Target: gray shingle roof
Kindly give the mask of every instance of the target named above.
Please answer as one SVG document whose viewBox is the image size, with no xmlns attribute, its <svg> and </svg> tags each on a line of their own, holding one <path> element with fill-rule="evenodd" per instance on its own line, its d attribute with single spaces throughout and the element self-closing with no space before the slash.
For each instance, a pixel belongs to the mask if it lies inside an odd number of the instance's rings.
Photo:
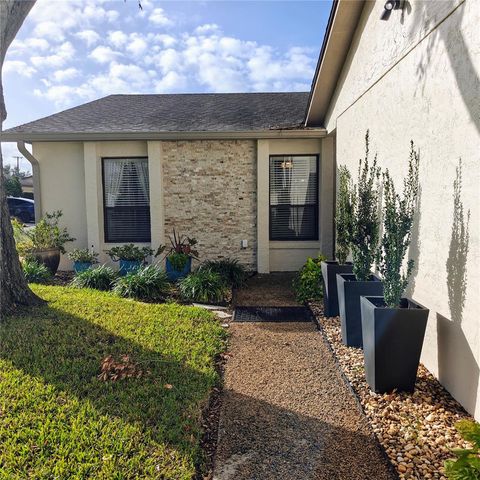
<svg viewBox="0 0 480 480">
<path fill-rule="evenodd" d="M 6 130 L 3 134 L 17 134 L 120 133 L 189 132 L 240 132 L 297 127 L 301 125 L 304 119 L 309 92 L 290 92 L 286 93 L 177 94 L 123 95 L 112 95 Z"/>
</svg>

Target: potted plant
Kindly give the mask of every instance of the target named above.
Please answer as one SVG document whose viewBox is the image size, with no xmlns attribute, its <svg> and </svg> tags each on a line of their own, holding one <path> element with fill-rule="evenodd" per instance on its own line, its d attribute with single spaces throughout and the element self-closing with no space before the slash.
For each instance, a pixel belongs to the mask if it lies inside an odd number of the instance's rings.
<svg viewBox="0 0 480 480">
<path fill-rule="evenodd" d="M 352 222 L 350 240 L 353 262 L 353 274 L 337 274 L 337 285 L 342 338 L 343 343 L 349 346 L 362 348 L 362 331 L 360 301 L 360 297 L 364 295 L 383 295 L 383 286 L 379 278 L 371 273 L 372 268 L 377 255 L 379 238 L 379 191 L 378 184 L 381 170 L 377 167 L 377 159 L 376 154 L 371 165 L 369 163 L 369 134 L 367 130 L 365 138 L 366 148 L 365 158 L 359 162 L 358 179 L 352 193 L 353 218 Z"/>
<path fill-rule="evenodd" d="M 384 173 L 384 190 L 383 233 L 379 257 L 379 268 L 384 284 L 384 296 L 364 296 L 361 301 L 362 324 L 364 344 L 364 355 L 366 378 L 371 389 L 377 392 L 389 392 L 395 390 L 413 392 L 424 338 L 429 310 L 413 300 L 402 296 L 408 283 L 408 279 L 414 266 L 414 260 L 409 260 L 403 270 L 402 266 L 411 238 L 411 233 L 418 193 L 418 176 L 419 156 L 412 141 L 411 146 L 408 177 L 404 181 L 403 196 L 398 195 L 388 171 Z"/>
<path fill-rule="evenodd" d="M 123 276 L 131 272 L 137 271 L 142 265 L 147 257 L 153 255 L 153 250 L 149 247 L 140 247 L 131 243 L 125 245 L 113 247 L 106 252 L 114 262 L 119 262 L 119 274 Z"/>
<path fill-rule="evenodd" d="M 46 213 L 44 217 L 33 227 L 28 228 L 22 227 L 20 232 L 20 228 L 17 224 L 14 228 L 17 232 L 16 235 L 21 239 L 17 243 L 17 249 L 20 255 L 26 259 L 34 260 L 41 264 L 45 265 L 54 276 L 57 272 L 60 260 L 60 255 L 65 253 L 64 244 L 76 240 L 69 235 L 67 229 L 59 227 L 59 222 L 63 212 L 59 210 L 52 213 Z"/>
<path fill-rule="evenodd" d="M 337 284 L 336 274 L 341 273 L 351 273 L 353 267 L 351 262 L 346 263 L 350 250 L 350 237 L 353 223 L 352 186 L 351 174 L 346 166 L 339 166 L 339 187 L 336 208 L 335 222 L 336 232 L 336 256 L 339 261 L 323 261 L 321 264 L 324 290 L 323 294 L 324 312 L 325 317 L 334 317 L 339 315 Z"/>
<path fill-rule="evenodd" d="M 86 249 L 75 249 L 68 253 L 67 255 L 73 262 L 74 271 L 77 273 L 80 273 L 90 268 L 93 264 L 98 263 L 97 256 L 98 258 L 98 253 L 89 250 L 85 248 Z"/>
<path fill-rule="evenodd" d="M 170 237 L 170 246 L 165 245 L 161 245 L 156 252 L 157 257 L 166 251 L 165 257 L 166 263 L 166 272 L 170 281 L 175 281 L 186 276 L 190 273 L 191 269 L 192 258 L 198 259 L 198 253 L 194 248 L 197 243 L 196 239 L 177 234 L 174 228 L 173 233 Z"/>
</svg>

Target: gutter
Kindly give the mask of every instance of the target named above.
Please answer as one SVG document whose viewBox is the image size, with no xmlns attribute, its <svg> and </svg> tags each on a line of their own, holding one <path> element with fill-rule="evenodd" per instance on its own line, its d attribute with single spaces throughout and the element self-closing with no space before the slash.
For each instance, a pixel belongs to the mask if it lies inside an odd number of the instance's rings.
<svg viewBox="0 0 480 480">
<path fill-rule="evenodd" d="M 4 131 L 1 135 L 1 141 L 5 142 L 10 141 L 24 142 L 73 141 L 112 141 L 141 140 L 145 141 L 152 140 L 203 140 L 228 139 L 232 140 L 241 139 L 297 138 L 321 138 L 326 136 L 326 130 L 323 128 L 305 128 L 303 127 L 294 129 L 290 128 L 265 130 L 261 131 L 236 131 L 214 132 L 199 131 L 195 132 L 102 132 L 81 133 L 79 132 L 59 133 L 46 133 L 12 132 Z"/>
<path fill-rule="evenodd" d="M 34 201 L 35 219 L 37 223 L 40 220 L 42 216 L 41 202 L 40 181 L 40 168 L 38 160 L 28 151 L 25 145 L 25 141 L 19 140 L 17 143 L 17 147 L 20 152 L 32 165 L 33 181 L 34 197 Z"/>
<path fill-rule="evenodd" d="M 312 82 L 306 109 L 305 113 L 305 117 L 304 124 L 306 126 L 311 105 L 311 101 L 313 96 L 322 63 L 332 28 L 334 19 L 336 14 L 339 0 L 333 0 L 333 2 L 326 28 L 324 37 L 321 49 L 319 55 L 317 63 L 316 68 Z"/>
</svg>

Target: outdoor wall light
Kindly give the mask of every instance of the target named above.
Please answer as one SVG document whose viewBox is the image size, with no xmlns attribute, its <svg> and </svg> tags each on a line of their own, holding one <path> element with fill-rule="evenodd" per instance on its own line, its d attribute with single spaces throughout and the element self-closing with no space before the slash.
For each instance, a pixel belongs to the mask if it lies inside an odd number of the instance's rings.
<svg viewBox="0 0 480 480">
<path fill-rule="evenodd" d="M 397 10 L 402 8 L 402 0 L 387 0 L 384 6 L 384 10 L 381 16 L 381 20 L 388 20 L 393 10 Z"/>
</svg>

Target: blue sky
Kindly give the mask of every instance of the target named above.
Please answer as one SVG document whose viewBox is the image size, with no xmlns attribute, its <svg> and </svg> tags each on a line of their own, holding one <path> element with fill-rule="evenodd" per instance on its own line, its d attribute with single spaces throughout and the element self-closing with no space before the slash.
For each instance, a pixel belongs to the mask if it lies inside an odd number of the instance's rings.
<svg viewBox="0 0 480 480">
<path fill-rule="evenodd" d="M 27 122 L 103 96 L 115 93 L 156 93 L 309 90 L 330 10 L 331 1 L 166 1 L 142 0 L 143 11 L 138 8 L 136 0 L 38 0 L 7 54 L 3 70 L 4 89 L 8 116 L 4 128 Z M 4 163 L 13 163 L 13 156 L 18 154 L 14 144 L 3 144 Z M 28 162 L 21 162 L 25 169 Z"/>
</svg>

